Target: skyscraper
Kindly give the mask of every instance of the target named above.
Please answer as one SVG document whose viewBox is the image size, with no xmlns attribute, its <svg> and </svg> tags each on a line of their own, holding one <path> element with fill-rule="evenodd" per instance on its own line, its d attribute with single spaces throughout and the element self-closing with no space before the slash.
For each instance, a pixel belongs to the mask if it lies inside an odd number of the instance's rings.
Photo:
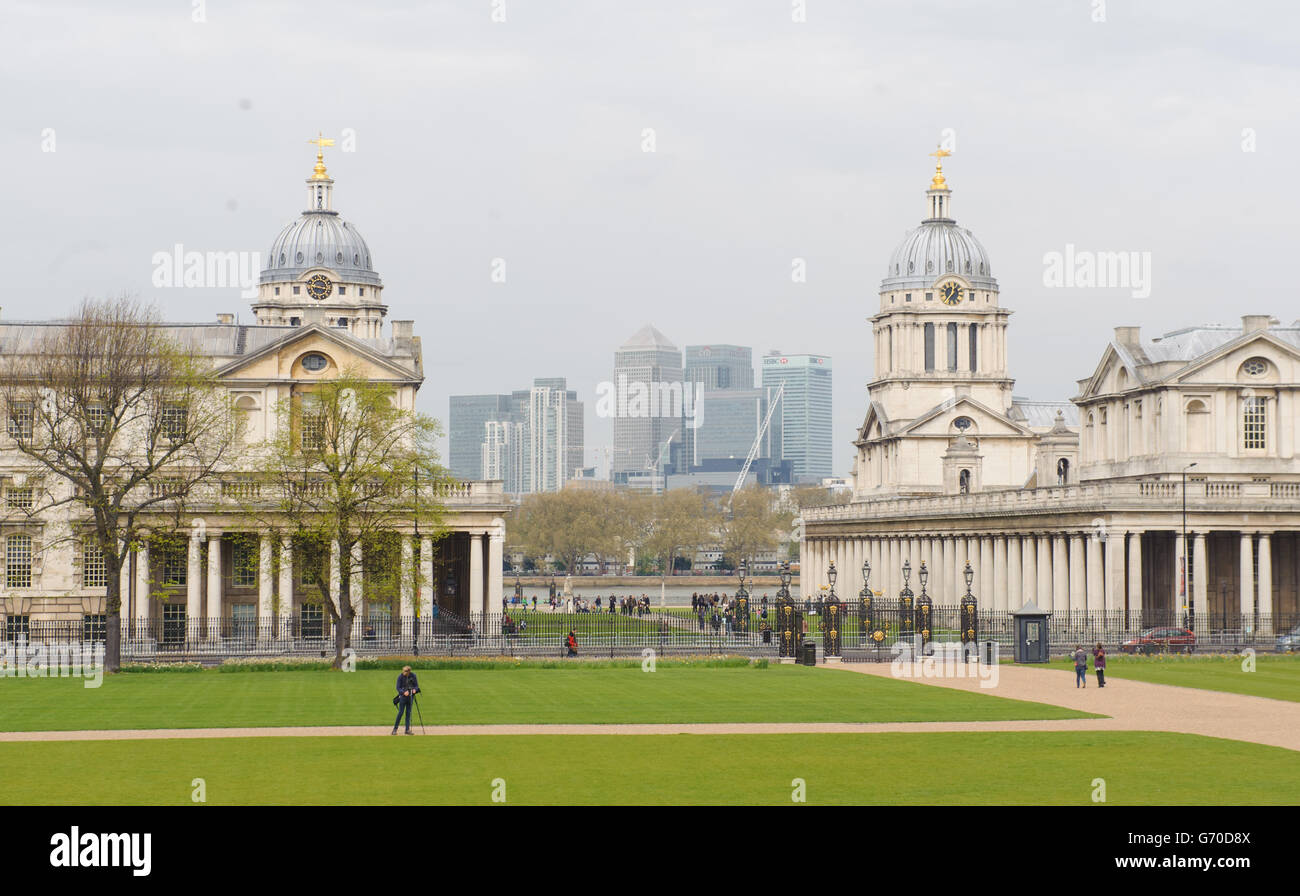
<svg viewBox="0 0 1300 896">
<path fill-rule="evenodd" d="M 685 349 L 684 377 L 686 381 L 702 384 L 706 390 L 749 389 L 754 386 L 753 349 L 747 346 L 727 345 L 687 345 Z"/>
<path fill-rule="evenodd" d="M 647 323 L 614 353 L 614 395 L 610 412 L 613 417 L 613 456 L 610 461 L 613 480 L 626 482 L 629 473 L 662 472 L 672 463 L 674 447 L 680 448 L 686 402 L 684 397 L 682 353 L 658 330 Z"/>
<path fill-rule="evenodd" d="M 485 424 L 490 421 L 511 420 L 512 412 L 510 396 L 502 395 L 466 395 L 451 397 L 448 422 L 449 454 L 448 463 L 451 474 L 460 480 L 473 480 L 498 477 L 484 475 L 482 448 L 485 436 Z"/>
<path fill-rule="evenodd" d="M 831 412 L 832 405 L 831 375 L 831 359 L 826 356 L 807 354 L 786 354 L 771 350 L 762 360 L 762 386 L 775 388 L 784 384 L 785 390 L 772 424 L 780 423 L 779 437 L 782 457 L 792 462 L 792 473 L 797 482 L 816 482 L 832 474 Z"/>
<path fill-rule="evenodd" d="M 584 447 L 584 409 L 574 390 L 567 390 L 565 378 L 536 378 L 531 389 L 517 390 L 508 395 L 458 396 L 451 397 L 450 432 L 451 473 L 459 478 L 467 478 L 470 472 L 475 478 L 502 479 L 507 492 L 515 494 L 559 490 L 582 464 Z"/>
</svg>

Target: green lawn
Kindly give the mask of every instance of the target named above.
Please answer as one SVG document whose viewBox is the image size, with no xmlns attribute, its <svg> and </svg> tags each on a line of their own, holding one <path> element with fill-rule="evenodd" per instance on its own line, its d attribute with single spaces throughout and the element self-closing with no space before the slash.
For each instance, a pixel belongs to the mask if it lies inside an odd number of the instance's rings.
<svg viewBox="0 0 1300 896">
<path fill-rule="evenodd" d="M 1202 804 L 1236 806 L 1300 803 L 1300 778 L 1295 773 L 1295 753 L 1278 748 L 1181 734 L 1119 732 L 1111 733 L 983 733 L 701 736 L 696 735 L 269 738 L 0 744 L 0 804 L 83 805 L 190 805 L 194 778 L 204 779 L 207 805 L 491 804 L 494 779 L 503 779 L 508 804 L 792 804 L 793 778 L 804 779 L 808 804 L 979 806 L 998 804 L 1093 806 L 1094 779 L 1104 778 L 1107 804 Z"/>
<path fill-rule="evenodd" d="M 1300 701 L 1300 655 L 1255 655 L 1254 670 L 1250 671 L 1243 665 L 1247 658 L 1239 655 L 1225 656 L 1194 655 L 1147 656 L 1107 655 L 1106 678 L 1128 679 L 1160 684 L 1220 691 L 1296 702 Z M 1052 661 L 1046 668 L 1073 670 L 1073 661 L 1064 658 Z M 1095 683 L 1095 671 L 1089 654 L 1089 681 Z"/>
<path fill-rule="evenodd" d="M 465 669 L 421 671 L 421 708 L 425 724 L 960 721 L 965 720 L 1056 719 L 1089 717 L 1068 709 L 878 677 L 795 666 L 703 668 L 665 665 L 654 671 L 577 662 L 562 668 Z M 396 671 L 323 672 L 125 672 L 105 679 L 101 688 L 88 690 L 79 679 L 0 679 L 0 731 L 328 725 L 392 725 Z"/>
</svg>

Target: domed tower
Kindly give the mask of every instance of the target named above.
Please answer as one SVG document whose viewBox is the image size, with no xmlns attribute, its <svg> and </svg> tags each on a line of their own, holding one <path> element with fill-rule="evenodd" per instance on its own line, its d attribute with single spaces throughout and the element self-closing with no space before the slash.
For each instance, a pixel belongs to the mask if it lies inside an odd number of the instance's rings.
<svg viewBox="0 0 1300 896">
<path fill-rule="evenodd" d="M 1016 417 L 1006 362 L 1006 332 L 1010 312 L 1001 306 L 987 251 L 969 230 L 959 227 L 953 214 L 952 197 L 942 170 L 942 159 L 951 153 L 939 149 L 934 175 L 926 195 L 925 217 L 894 249 L 881 287 L 879 312 L 871 317 L 874 337 L 874 374 L 868 386 L 869 408 L 856 443 L 855 490 L 858 496 L 953 493 L 1022 484 L 1032 468 L 1033 432 Z"/>
<path fill-rule="evenodd" d="M 333 179 L 328 176 L 323 159 L 323 147 L 334 144 L 331 139 L 317 138 L 318 152 L 312 176 L 307 179 L 308 207 L 298 218 L 284 228 L 274 240 L 260 276 L 258 297 L 253 307 L 259 324 L 293 326 L 314 322 L 364 338 L 380 338 L 387 309 L 382 300 L 383 283 L 374 269 L 368 245 L 355 226 L 340 217 L 332 202 Z"/>
<path fill-rule="evenodd" d="M 953 215 L 952 198 L 942 170 L 942 158 L 950 154 L 940 148 L 932 182 L 926 193 L 926 218 L 895 247 L 880 289 L 880 312 L 871 318 L 875 339 L 874 377 L 870 385 L 872 398 L 889 406 L 894 420 L 909 419 L 929 409 L 947 396 L 967 395 L 1000 412 L 1010 408 L 1012 383 L 1006 372 L 1006 329 L 1010 312 L 999 305 L 998 283 L 992 274 L 988 253 L 970 230 L 959 227 Z"/>
</svg>

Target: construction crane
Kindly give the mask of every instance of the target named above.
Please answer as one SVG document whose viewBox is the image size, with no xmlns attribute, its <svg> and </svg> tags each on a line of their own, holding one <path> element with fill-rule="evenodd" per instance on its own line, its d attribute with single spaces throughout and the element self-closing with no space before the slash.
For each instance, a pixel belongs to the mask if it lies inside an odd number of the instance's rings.
<svg viewBox="0 0 1300 896">
<path fill-rule="evenodd" d="M 651 485 L 653 491 L 656 487 L 655 483 L 659 478 L 659 471 L 664 460 L 665 455 L 669 448 L 674 438 L 679 434 L 680 430 L 675 430 L 662 445 L 658 454 L 653 463 L 647 453 L 646 458 L 647 463 L 646 470 L 652 474 Z"/>
<path fill-rule="evenodd" d="M 763 438 L 766 433 L 776 409 L 783 396 L 785 382 L 782 382 L 774 395 L 761 425 L 740 472 L 727 502 L 727 513 L 730 514 L 735 495 L 744 486 L 745 480 L 752 464 L 758 455 Z"/>
</svg>

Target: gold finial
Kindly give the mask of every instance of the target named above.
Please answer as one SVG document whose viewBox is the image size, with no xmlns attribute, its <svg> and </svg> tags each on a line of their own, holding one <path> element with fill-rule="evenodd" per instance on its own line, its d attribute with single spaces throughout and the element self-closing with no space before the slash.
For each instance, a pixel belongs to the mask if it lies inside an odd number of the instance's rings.
<svg viewBox="0 0 1300 896">
<path fill-rule="evenodd" d="M 936 170 L 931 185 L 931 189 L 946 189 L 946 181 L 943 174 L 941 165 L 943 158 L 953 154 L 949 151 L 945 150 L 940 146 L 934 153 L 928 154 L 936 158 Z"/>
<path fill-rule="evenodd" d="M 334 146 L 335 142 L 332 138 L 324 138 L 322 133 L 318 131 L 318 138 L 307 142 L 318 146 L 318 150 L 316 163 L 314 167 L 312 180 L 321 180 L 328 179 L 328 177 L 323 160 L 323 148 L 327 146 Z"/>
</svg>

